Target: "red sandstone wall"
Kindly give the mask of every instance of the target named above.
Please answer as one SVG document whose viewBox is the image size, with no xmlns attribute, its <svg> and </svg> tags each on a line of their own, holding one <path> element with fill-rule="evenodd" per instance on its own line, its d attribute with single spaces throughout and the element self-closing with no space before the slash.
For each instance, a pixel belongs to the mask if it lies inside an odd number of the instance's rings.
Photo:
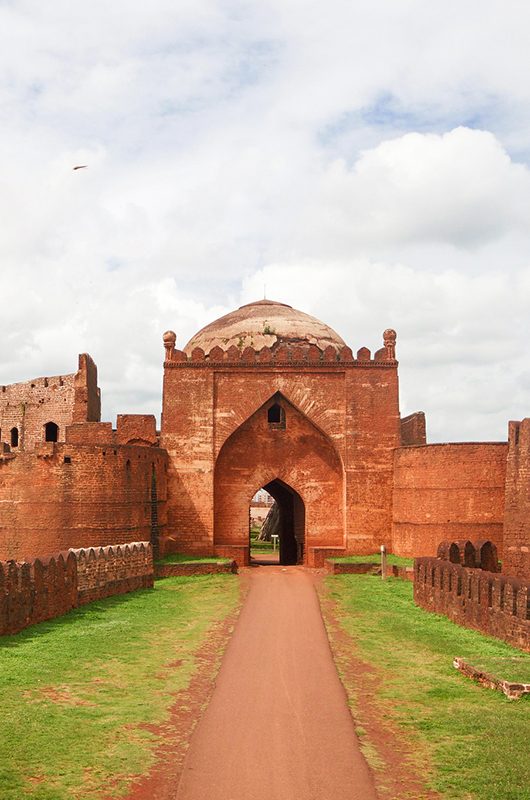
<svg viewBox="0 0 530 800">
<path fill-rule="evenodd" d="M 119 541 L 150 541 L 152 537 L 152 521 L 154 513 L 161 537 L 164 533 L 166 486 L 166 454 L 157 448 L 108 444 L 90 444 L 86 439 L 84 443 L 47 444 L 32 452 L 0 454 L 0 559 L 29 559 L 74 547 L 104 546 Z M 153 502 L 152 491 L 153 468 L 156 476 L 157 501 Z M 92 423 L 84 426 L 74 426 L 80 439 L 79 428 L 84 428 L 88 439 Z"/>
<path fill-rule="evenodd" d="M 504 501 L 507 447 L 505 443 L 462 443 L 400 448 L 395 452 L 392 541 L 392 552 L 409 557 L 435 555 L 440 540 L 491 540 L 497 547 L 502 559 Z"/>
<path fill-rule="evenodd" d="M 507 461 L 505 518 L 504 523 L 504 548 L 503 571 L 507 574 L 530 579 L 530 419 L 526 418 L 520 422 L 509 422 L 509 447 Z"/>
<path fill-rule="evenodd" d="M 177 352 L 178 361 L 165 363 L 163 410 L 160 443 L 169 453 L 168 523 L 169 549 L 210 553 L 213 547 L 213 478 L 215 458 L 230 435 L 278 391 L 310 422 L 328 436 L 342 459 L 346 472 L 346 487 L 342 502 L 348 552 L 369 552 L 382 543 L 390 546 L 393 469 L 393 450 L 400 442 L 397 372 L 395 363 L 372 362 L 367 351 L 361 351 L 362 359 L 354 363 L 350 351 L 338 362 L 336 356 L 317 354 L 320 360 L 294 363 L 285 347 L 285 361 L 279 361 L 280 351 L 276 353 L 274 362 L 262 363 L 266 356 L 237 352 L 237 363 L 205 362 L 203 353 L 190 360 Z"/>
<path fill-rule="evenodd" d="M 447 615 L 450 619 L 459 624 L 499 638 L 530 653 L 529 585 L 499 574 L 469 568 L 432 558 L 415 559 L 414 574 L 414 600 L 418 605 L 431 612 Z"/>
<path fill-rule="evenodd" d="M 19 444 L 15 451 L 31 450 L 40 445 L 45 439 L 44 425 L 48 422 L 55 422 L 59 428 L 58 441 L 64 441 L 66 427 L 74 421 L 99 420 L 100 410 L 100 400 L 96 366 L 88 354 L 80 354 L 78 373 L 61 376 L 44 377 L 0 387 L 0 441 L 10 444 L 10 431 L 15 426 L 19 432 Z"/>
<path fill-rule="evenodd" d="M 410 445 L 423 445 L 427 443 L 426 434 L 426 422 L 424 412 L 415 412 L 401 419 L 401 443 L 403 446 Z"/>
<path fill-rule="evenodd" d="M 75 550 L 21 563 L 13 561 L 0 562 L 0 635 L 16 633 L 30 625 L 62 615 L 79 605 L 110 596 L 153 586 L 153 563 L 151 546 L 146 541 L 104 548 L 86 550 Z"/>
</svg>

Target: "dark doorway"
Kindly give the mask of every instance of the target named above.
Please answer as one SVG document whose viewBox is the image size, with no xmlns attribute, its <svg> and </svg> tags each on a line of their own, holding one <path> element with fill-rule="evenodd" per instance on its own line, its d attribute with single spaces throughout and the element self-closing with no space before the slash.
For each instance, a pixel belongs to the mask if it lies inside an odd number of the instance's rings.
<svg viewBox="0 0 530 800">
<path fill-rule="evenodd" d="M 279 564 L 286 565 L 303 564 L 304 558 L 305 524 L 305 509 L 303 501 L 298 493 L 282 481 L 276 479 L 262 487 L 274 500 L 276 504 L 276 528 L 278 539 L 279 551 Z M 262 563 L 278 563 L 277 558 L 258 557 L 253 560 L 258 560 Z"/>
</svg>

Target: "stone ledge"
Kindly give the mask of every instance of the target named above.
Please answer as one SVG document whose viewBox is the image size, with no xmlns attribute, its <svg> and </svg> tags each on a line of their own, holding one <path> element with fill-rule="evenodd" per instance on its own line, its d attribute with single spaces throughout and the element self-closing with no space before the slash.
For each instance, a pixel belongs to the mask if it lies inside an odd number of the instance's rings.
<svg viewBox="0 0 530 800">
<path fill-rule="evenodd" d="M 237 573 L 237 563 L 233 560 L 222 562 L 223 561 L 206 563 L 196 562 L 181 562 L 170 564 L 165 564 L 155 563 L 154 568 L 155 574 L 155 578 L 162 578 L 178 576 L 190 576 L 197 575 Z"/>
<path fill-rule="evenodd" d="M 373 562 L 355 562 L 351 563 L 345 562 L 338 562 L 331 559 L 326 559 L 325 564 L 327 571 L 333 574 L 364 574 L 381 575 L 381 564 Z M 387 576 L 400 578 L 404 580 L 414 581 L 414 571 L 413 567 L 391 565 L 387 565 Z"/>
<path fill-rule="evenodd" d="M 461 658 L 455 658 L 453 661 L 453 666 L 467 677 L 489 688 L 503 692 L 509 699 L 518 699 L 525 694 L 530 693 L 530 683 L 520 683 L 512 682 L 498 678 L 488 673 L 476 668 Z"/>
</svg>

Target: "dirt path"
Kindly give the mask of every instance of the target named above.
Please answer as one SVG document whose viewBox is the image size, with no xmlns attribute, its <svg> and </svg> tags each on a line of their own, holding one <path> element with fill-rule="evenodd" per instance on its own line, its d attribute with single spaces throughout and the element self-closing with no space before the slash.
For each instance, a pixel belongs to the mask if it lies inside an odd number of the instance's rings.
<svg viewBox="0 0 530 800">
<path fill-rule="evenodd" d="M 310 576 L 301 568 L 268 566 L 249 569 L 250 590 L 224 658 L 211 701 L 193 735 L 176 796 L 176 800 L 372 800 L 377 797 L 371 775 L 360 752 L 345 694 L 333 662 L 316 595 Z"/>
</svg>

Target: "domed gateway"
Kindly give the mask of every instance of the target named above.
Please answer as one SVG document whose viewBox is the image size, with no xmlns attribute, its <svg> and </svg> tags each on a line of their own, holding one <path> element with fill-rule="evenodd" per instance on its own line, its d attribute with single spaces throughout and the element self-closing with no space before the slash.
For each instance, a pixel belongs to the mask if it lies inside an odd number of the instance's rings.
<svg viewBox="0 0 530 800">
<path fill-rule="evenodd" d="M 265 347 L 273 348 L 282 344 L 313 344 L 323 350 L 330 345 L 339 350 L 345 346 L 345 342 L 333 329 L 317 319 L 286 304 L 266 299 L 247 304 L 209 324 L 192 337 L 184 349 L 189 355 L 195 347 L 201 348 L 207 355 L 215 346 L 227 351 L 232 345 L 242 349 L 249 346 L 258 352 Z"/>
<path fill-rule="evenodd" d="M 401 443 L 394 330 L 385 330 L 383 346 L 373 355 L 363 346 L 356 355 L 329 325 L 282 302 L 262 300 L 246 305 L 210 323 L 191 338 L 182 351 L 176 348 L 176 336 L 171 330 L 164 334 L 165 361 L 161 446 L 168 451 L 170 462 L 166 550 L 233 557 L 241 564 L 250 563 L 249 506 L 254 494 L 263 487 L 276 501 L 279 512 L 279 550 L 281 563 L 323 564 L 325 557 L 352 552 L 366 553 L 390 542 L 393 451 Z"/>
</svg>

